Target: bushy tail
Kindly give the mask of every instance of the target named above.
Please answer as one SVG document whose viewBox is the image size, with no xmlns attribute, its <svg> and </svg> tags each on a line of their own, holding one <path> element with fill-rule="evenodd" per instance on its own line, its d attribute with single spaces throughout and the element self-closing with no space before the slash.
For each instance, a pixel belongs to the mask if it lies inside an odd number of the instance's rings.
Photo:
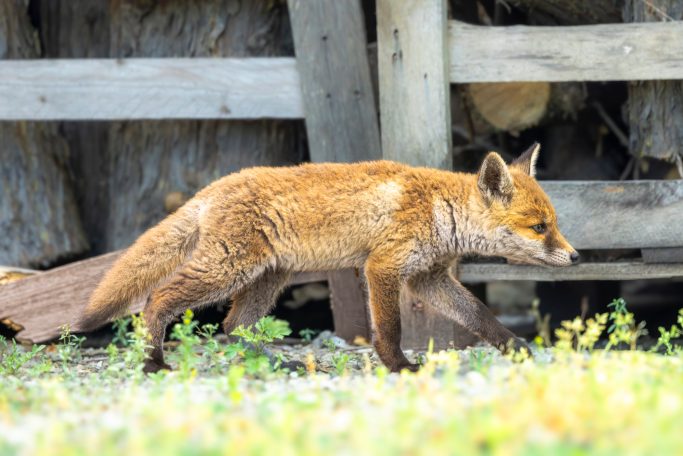
<svg viewBox="0 0 683 456">
<path fill-rule="evenodd" d="M 172 273 L 187 257 L 194 247 L 198 236 L 198 212 L 196 206 L 190 202 L 143 234 L 114 264 L 94 291 L 76 329 L 83 331 L 92 330 L 125 313 L 134 299 L 144 296 L 157 284 Z"/>
</svg>

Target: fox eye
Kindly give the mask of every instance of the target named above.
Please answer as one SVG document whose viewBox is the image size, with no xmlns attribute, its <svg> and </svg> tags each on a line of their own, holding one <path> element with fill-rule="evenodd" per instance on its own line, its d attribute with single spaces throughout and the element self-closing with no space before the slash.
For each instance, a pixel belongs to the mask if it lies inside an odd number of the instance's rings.
<svg viewBox="0 0 683 456">
<path fill-rule="evenodd" d="M 542 223 L 531 226 L 531 227 L 536 233 L 541 234 L 545 233 L 547 229 L 547 227 L 545 223 Z"/>
</svg>

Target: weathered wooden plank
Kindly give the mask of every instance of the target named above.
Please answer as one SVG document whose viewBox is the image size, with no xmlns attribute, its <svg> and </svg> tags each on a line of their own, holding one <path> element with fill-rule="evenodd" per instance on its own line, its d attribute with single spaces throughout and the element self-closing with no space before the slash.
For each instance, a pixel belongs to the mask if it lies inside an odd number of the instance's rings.
<svg viewBox="0 0 683 456">
<path fill-rule="evenodd" d="M 633 248 L 678 247 L 683 246 L 683 180 L 655 181 L 546 181 L 540 183 L 548 194 L 556 209 L 560 228 L 572 245 L 578 249 L 610 249 Z"/>
<path fill-rule="evenodd" d="M 304 104 L 306 126 L 311 160 L 315 162 L 351 162 L 381 158 L 379 124 L 371 79 L 363 14 L 359 0 L 349 0 L 342 2 L 331 0 L 288 0 L 289 11 Z M 329 272 L 328 282 L 331 294 L 330 298 L 336 334 L 350 342 L 358 335 L 369 338 L 365 288 L 361 277 L 352 270 Z"/>
<path fill-rule="evenodd" d="M 330 299 L 334 320 L 334 329 L 337 336 L 341 337 L 351 343 L 359 336 L 367 340 L 371 339 L 370 323 L 367 306 L 367 295 L 365 283 L 357 270 L 353 269 L 345 269 L 338 271 L 330 271 L 327 275 L 328 285 L 330 289 Z"/>
<path fill-rule="evenodd" d="M 683 247 L 674 247 L 672 248 L 656 248 L 642 249 L 642 258 L 645 263 L 683 263 Z"/>
<path fill-rule="evenodd" d="M 683 23 L 671 22 L 545 27 L 523 26 L 490 27 L 470 25 L 455 21 L 449 21 L 450 81 L 454 83 L 524 81 L 582 81 L 683 79 Z"/>
<path fill-rule="evenodd" d="M 77 199 L 70 174 L 65 165 L 71 155 L 69 148 L 56 125 L 43 123 L 24 122 L 20 123 L 0 122 L 0 232 L 0 263 L 34 267 L 46 267 L 58 261 L 78 255 L 87 250 L 88 246 L 77 206 Z M 34 59 L 40 55 L 40 43 L 25 2 L 11 0 L 0 2 L 0 66 L 13 59 Z M 5 97 L 0 94 L 0 110 L 6 105 Z"/>
<path fill-rule="evenodd" d="M 323 282 L 328 280 L 328 271 L 312 271 L 310 272 L 301 272 L 294 275 L 290 280 L 289 285 L 296 285 L 309 283 L 316 282 Z"/>
<path fill-rule="evenodd" d="M 137 59 L 52 59 L 0 61 L 0 120 L 80 120 L 151 119 L 245 119 L 268 118 L 303 118 L 303 108 L 299 79 L 294 58 L 172 58 L 164 59 L 141 58 Z"/>
<path fill-rule="evenodd" d="M 377 0 L 378 65 L 383 158 L 410 164 L 446 169 L 452 169 L 450 101 L 450 89 L 448 77 L 448 54 L 446 30 L 447 18 L 447 2 L 443 0 L 419 0 L 407 2 L 388 0 Z M 400 303 L 402 327 L 402 347 L 425 347 L 431 337 L 439 347 L 455 339 L 455 328 L 452 322 L 423 307 L 408 295 L 403 295 Z"/>
<path fill-rule="evenodd" d="M 624 106 L 623 116 L 627 127 L 629 153 L 635 158 L 639 160 L 646 156 L 677 163 L 680 170 L 683 170 L 683 151 L 681 147 L 683 140 L 683 105 L 680 101 L 683 84 L 680 80 L 640 81 L 631 81 L 627 84 L 628 98 Z M 623 17 L 625 22 L 659 24 L 664 17 L 671 21 L 683 21 L 683 3 L 679 0 L 624 0 Z M 662 43 L 661 48 L 669 47 Z M 680 26 L 681 22 L 672 22 Z"/>
<path fill-rule="evenodd" d="M 377 8 L 378 60 L 383 158 L 410 164 L 448 169 L 452 168 L 450 101 L 450 91 L 448 77 L 448 53 L 446 37 L 447 6 L 445 0 L 422 0 L 406 2 L 378 0 Z"/>
<path fill-rule="evenodd" d="M 683 277 L 683 264 L 649 264 L 635 262 L 584 263 L 564 268 L 547 268 L 539 266 L 511 265 L 496 263 L 464 263 L 457 266 L 456 275 L 461 282 L 468 283 L 476 283 L 488 281 L 507 280 L 556 281 L 601 280 L 619 280 L 652 279 Z"/>
<path fill-rule="evenodd" d="M 367 43 L 362 9 L 358 0 L 340 2 L 333 0 L 289 0 L 288 4 L 304 106 L 307 133 L 312 161 L 351 162 L 381 158 L 379 128 L 368 62 Z"/>
<path fill-rule="evenodd" d="M 80 330 L 77 321 L 91 294 L 105 273 L 123 251 L 117 251 L 57 268 L 15 281 L 0 287 L 0 321 L 7 321 L 23 329 L 17 333 L 17 338 L 23 341 L 38 343 L 53 339 L 60 335 L 60 327 L 68 323 L 73 331 Z M 326 280 L 328 272 L 309 272 L 296 274 L 289 284 L 299 284 Z M 144 307 L 145 298 L 131 304 L 129 313 L 140 312 Z"/>
</svg>

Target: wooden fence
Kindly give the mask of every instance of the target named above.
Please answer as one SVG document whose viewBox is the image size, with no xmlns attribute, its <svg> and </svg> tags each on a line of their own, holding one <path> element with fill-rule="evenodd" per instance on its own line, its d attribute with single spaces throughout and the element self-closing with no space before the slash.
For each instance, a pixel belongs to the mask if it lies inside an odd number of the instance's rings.
<svg viewBox="0 0 683 456">
<path fill-rule="evenodd" d="M 381 136 L 368 67 L 362 14 L 358 1 L 288 0 L 297 58 L 239 59 L 172 59 L 50 60 L 0 61 L 0 120 L 229 119 L 280 118 L 305 118 L 313 161 L 349 161 L 382 157 L 417 165 L 450 168 L 452 161 L 449 84 L 470 82 L 683 79 L 683 23 L 622 24 L 562 27 L 483 27 L 447 20 L 446 0 L 377 1 L 378 51 Z M 653 278 L 683 276 L 683 183 L 679 181 L 638 181 L 634 182 L 549 182 L 544 184 L 558 210 L 560 226 L 577 249 L 642 248 L 644 258 L 624 263 L 589 263 L 559 270 L 498 264 L 461 264 L 457 274 L 465 282 L 493 280 L 564 280 Z M 337 330 L 343 337 L 368 336 L 368 325 L 361 283 L 353 271 L 329 272 Z M 406 299 L 402 304 L 405 346 L 421 346 L 434 334 L 445 340 L 456 338 L 459 328 Z M 0 297 L 0 318 L 14 319 L 26 326 L 17 313 L 20 306 L 39 306 L 51 297 L 44 291 L 54 284 L 37 276 L 5 286 Z M 55 334 L 55 328 L 33 331 L 32 341 L 44 340 Z"/>
</svg>

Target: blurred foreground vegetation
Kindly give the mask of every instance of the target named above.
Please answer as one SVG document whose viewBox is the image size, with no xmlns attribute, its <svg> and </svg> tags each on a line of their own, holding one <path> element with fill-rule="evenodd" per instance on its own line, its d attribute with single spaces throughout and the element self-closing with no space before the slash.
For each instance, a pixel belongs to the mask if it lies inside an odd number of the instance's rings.
<svg viewBox="0 0 683 456">
<path fill-rule="evenodd" d="M 563 323 L 550 348 L 539 337 L 532 358 L 521 352 L 507 357 L 487 347 L 418 355 L 425 365 L 418 373 L 387 374 L 370 349 L 345 349 L 328 342 L 316 351 L 307 344 L 286 354 L 299 357 L 305 367 L 292 370 L 279 368 L 281 351 L 270 361 L 264 347 L 289 333 L 285 323 L 268 318 L 256 328 L 240 328 L 244 343 L 228 344 L 214 338 L 215 327 L 198 328 L 189 312 L 172 332 L 177 344 L 168 354 L 177 370 L 145 377 L 140 368 L 145 346 L 145 330 L 136 317 L 131 328 L 119 322 L 118 343 L 94 356 L 79 347 L 83 340 L 66 332 L 58 346 L 28 350 L 0 340 L 0 454 L 99 454 L 317 454 L 562 454 L 679 454 L 683 444 L 683 352 L 675 343 L 683 318 L 670 328 L 661 328 L 657 345 L 650 351 L 633 350 L 643 329 L 617 300 L 610 313 Z"/>
</svg>

